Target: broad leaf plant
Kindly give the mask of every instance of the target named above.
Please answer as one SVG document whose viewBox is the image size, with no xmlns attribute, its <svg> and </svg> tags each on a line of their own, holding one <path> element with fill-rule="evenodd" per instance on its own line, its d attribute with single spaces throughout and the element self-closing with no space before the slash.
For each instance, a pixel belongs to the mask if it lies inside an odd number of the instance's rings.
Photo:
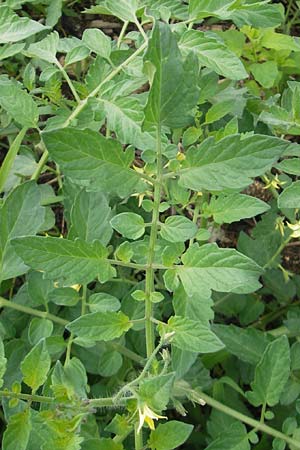
<svg viewBox="0 0 300 450">
<path fill-rule="evenodd" d="M 82 13 L 114 18 L 122 29 L 114 40 L 100 28 L 86 28 L 80 37 L 62 35 L 58 20 L 73 6 L 60 0 L 7 0 L 0 4 L 0 97 L 3 158 L 0 173 L 1 206 L 0 213 L 0 307 L 0 367 L 3 433 L 2 450 L 137 450 L 148 449 L 267 450 L 300 449 L 300 307 L 300 275 L 284 266 L 283 252 L 297 244 L 300 233 L 300 148 L 296 141 L 300 133 L 299 39 L 283 33 L 284 6 L 270 1 L 205 0 L 101 0 Z M 236 241 L 227 242 L 223 234 L 237 225 Z M 260 195 L 253 195 L 253 186 L 260 186 Z M 224 28 L 213 28 L 220 21 Z M 36 20 L 36 10 L 43 19 Z"/>
</svg>

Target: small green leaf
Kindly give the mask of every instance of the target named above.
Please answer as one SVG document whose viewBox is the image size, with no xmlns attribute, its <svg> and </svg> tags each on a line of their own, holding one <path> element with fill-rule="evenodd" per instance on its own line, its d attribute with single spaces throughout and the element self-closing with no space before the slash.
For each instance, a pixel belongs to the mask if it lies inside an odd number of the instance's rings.
<svg viewBox="0 0 300 450">
<path fill-rule="evenodd" d="M 143 218 L 137 214 L 133 213 L 126 212 L 117 215 L 112 218 L 110 222 L 113 228 L 117 231 L 123 236 L 127 238 L 135 240 L 139 238 L 144 234 L 145 230 L 145 224 Z"/>
<path fill-rule="evenodd" d="M 267 89 L 273 87 L 279 74 L 277 63 L 274 61 L 265 61 L 267 62 L 259 63 L 255 63 L 250 66 L 250 70 L 254 77 L 257 82 L 263 87 Z"/>
<path fill-rule="evenodd" d="M 112 215 L 112 212 L 105 195 L 100 192 L 89 192 L 83 189 L 78 194 L 75 198 L 71 211 L 71 224 L 68 237 L 71 239 L 79 238 L 88 242 L 92 242 L 95 240 L 99 240 L 103 245 L 107 245 L 111 238 L 113 230 L 109 222 Z"/>
<path fill-rule="evenodd" d="M 256 406 L 266 404 L 270 406 L 276 405 L 279 401 L 280 396 L 290 375 L 290 349 L 288 339 L 286 336 L 282 336 L 268 345 L 261 359 L 256 367 L 254 380 L 251 384 L 252 392 L 248 392 L 247 395 L 250 401 Z"/>
<path fill-rule="evenodd" d="M 113 0 L 105 0 L 104 6 L 111 14 L 119 18 L 125 22 L 128 21 L 135 22 L 136 20 L 136 14 L 135 14 L 139 6 L 139 1 L 137 0 L 119 0 L 117 3 Z"/>
<path fill-rule="evenodd" d="M 46 30 L 49 28 L 44 26 L 38 22 L 31 20 L 27 17 L 19 17 L 13 10 L 8 7 L 3 5 L 4 6 L 0 6 L 0 43 L 9 43 L 16 42 L 20 41 L 41 31 Z"/>
<path fill-rule="evenodd" d="M 28 332 L 28 340 L 31 345 L 35 345 L 42 339 L 51 336 L 53 329 L 53 322 L 47 319 L 33 318 L 30 323 L 29 325 Z"/>
<path fill-rule="evenodd" d="M 145 379 L 140 383 L 139 391 L 139 395 L 142 400 L 148 405 L 152 408 L 159 411 L 166 409 L 168 403 L 170 398 L 171 390 L 173 385 L 175 373 L 168 373 L 168 374 L 162 375 L 157 376 Z"/>
<path fill-rule="evenodd" d="M 205 450 L 250 450 L 250 445 L 248 440 L 248 436 L 246 428 L 242 423 L 238 422 L 234 422 L 231 426 L 222 433 L 220 435 L 217 439 L 212 442 Z"/>
<path fill-rule="evenodd" d="M 120 309 L 121 305 L 119 300 L 115 297 L 106 293 L 99 292 L 101 293 L 96 293 L 90 296 L 88 301 L 88 305 L 90 310 L 92 313 L 97 312 L 117 311 Z"/>
<path fill-rule="evenodd" d="M 42 385 L 45 383 L 51 364 L 51 359 L 47 349 L 45 339 L 42 339 L 34 346 L 24 359 L 21 364 L 21 369 L 23 376 L 23 380 L 32 390 L 34 392 Z"/>
<path fill-rule="evenodd" d="M 205 353 L 211 353 L 216 352 L 222 349 L 224 345 L 214 333 L 210 330 L 209 326 L 197 321 L 178 316 L 173 316 L 169 319 L 167 327 L 162 329 L 166 332 L 170 333 L 174 332 L 174 336 L 172 339 L 172 344 L 180 349 L 192 352 Z"/>
<path fill-rule="evenodd" d="M 183 216 L 169 216 L 165 222 L 161 224 L 160 234 L 162 238 L 170 242 L 183 242 L 194 237 L 196 234 L 198 229 L 197 225 L 187 218 Z"/>
<path fill-rule="evenodd" d="M 215 222 L 219 224 L 226 223 L 230 223 L 241 220 L 241 219 L 253 217 L 266 211 L 271 208 L 268 204 L 257 198 L 242 194 L 234 194 L 226 196 L 224 195 L 217 197 L 213 197 L 208 206 L 203 209 L 206 217 L 213 216 Z"/>
<path fill-rule="evenodd" d="M 173 420 L 163 424 L 160 423 L 156 429 L 153 432 L 152 430 L 148 444 L 152 450 L 170 450 L 175 449 L 183 444 L 187 440 L 191 433 L 193 429 L 193 425 Z"/>
<path fill-rule="evenodd" d="M 82 338 L 92 341 L 109 341 L 118 338 L 132 327 L 132 324 L 127 316 L 120 312 L 97 312 L 85 315 L 79 318 L 67 325 L 67 329 L 71 332 Z"/>
<path fill-rule="evenodd" d="M 25 54 L 31 57 L 35 57 L 51 63 L 57 64 L 57 60 L 56 55 L 59 41 L 59 37 L 58 32 L 54 31 L 42 40 L 30 45 Z"/>
<path fill-rule="evenodd" d="M 300 175 L 300 158 L 292 158 L 290 159 L 286 159 L 282 161 L 278 164 L 277 163 L 276 168 L 280 170 L 289 174 L 296 175 Z"/>
<path fill-rule="evenodd" d="M 22 89 L 21 84 L 20 84 L 14 80 L 10 80 L 5 76 L 0 76 L 0 103 L 1 107 L 7 111 L 18 124 L 19 122 L 22 126 L 30 128 L 34 128 L 37 126 L 39 115 L 38 109 L 36 104 L 30 95 L 26 91 Z"/>
<path fill-rule="evenodd" d="M 32 426 L 31 421 L 30 412 L 31 410 L 29 408 L 24 411 L 11 416 L 7 427 L 4 433 L 2 445 L 3 450 L 26 450 L 29 439 Z"/>
<path fill-rule="evenodd" d="M 179 43 L 179 47 L 185 57 L 186 56 L 191 53 L 197 56 L 200 64 L 214 70 L 217 73 L 230 79 L 237 80 L 247 78 L 248 75 L 240 59 L 221 41 L 207 34 L 197 30 L 189 30 L 182 34 Z"/>
<path fill-rule="evenodd" d="M 300 208 L 300 181 L 296 181 L 289 186 L 285 189 L 283 191 L 280 195 L 278 199 L 278 207 L 281 208 Z"/>
<path fill-rule="evenodd" d="M 93 52 L 97 54 L 106 59 L 110 59 L 111 47 L 111 43 L 110 38 L 106 35 L 99 29 L 86 29 L 83 34 L 82 39 L 83 43 Z"/>
</svg>

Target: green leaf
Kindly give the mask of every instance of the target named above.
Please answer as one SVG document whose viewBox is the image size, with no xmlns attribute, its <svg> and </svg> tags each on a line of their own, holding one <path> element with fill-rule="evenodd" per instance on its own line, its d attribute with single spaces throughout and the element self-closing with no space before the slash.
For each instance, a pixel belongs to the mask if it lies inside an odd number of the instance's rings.
<svg viewBox="0 0 300 450">
<path fill-rule="evenodd" d="M 249 68 L 255 79 L 262 87 L 269 89 L 269 88 L 273 87 L 279 74 L 277 63 L 274 61 L 265 61 L 267 62 L 260 63 L 256 63 L 252 64 Z"/>
<path fill-rule="evenodd" d="M 194 427 L 192 425 L 174 420 L 168 422 L 164 424 L 159 424 L 155 430 L 151 432 L 150 438 L 148 442 L 149 447 L 153 450 L 170 450 L 175 449 L 181 445 L 187 440 L 191 433 Z"/>
<path fill-rule="evenodd" d="M 183 242 L 194 237 L 197 233 L 198 229 L 197 225 L 187 218 L 183 216 L 169 216 L 165 222 L 161 224 L 160 234 L 162 238 L 170 242 Z"/>
<path fill-rule="evenodd" d="M 109 222 L 112 215 L 112 212 L 105 195 L 100 192 L 89 192 L 85 190 L 81 190 L 75 198 L 71 211 L 71 225 L 68 236 L 71 240 L 77 237 L 87 242 L 92 242 L 95 240 L 99 240 L 103 245 L 107 245 L 111 238 L 112 234 L 112 228 Z"/>
<path fill-rule="evenodd" d="M 165 332 L 170 333 L 174 332 L 174 336 L 172 339 L 172 345 L 186 351 L 202 353 L 212 353 L 221 350 L 224 346 L 217 336 L 210 330 L 209 326 L 202 323 L 196 320 L 193 320 L 178 316 L 172 316 L 168 321 L 167 326 L 162 329 Z"/>
<path fill-rule="evenodd" d="M 25 45 L 25 43 L 11 44 L 9 43 L 2 46 L 1 45 L 0 52 L 0 61 L 7 58 L 15 55 L 22 51 Z"/>
<path fill-rule="evenodd" d="M 33 318 L 30 323 L 28 330 L 28 340 L 31 345 L 37 345 L 40 340 L 48 337 L 51 336 L 53 329 L 53 322 L 47 319 Z"/>
<path fill-rule="evenodd" d="M 71 241 L 66 239 L 48 237 L 24 237 L 13 240 L 13 246 L 17 253 L 24 261 L 28 265 L 35 270 L 44 271 L 44 279 L 61 280 L 65 285 L 82 284 L 86 284 L 98 277 L 102 283 L 114 275 L 114 271 L 106 261 L 107 251 L 98 240 L 91 244 L 80 240 Z"/>
<path fill-rule="evenodd" d="M 188 30 L 181 37 L 178 45 L 184 56 L 188 56 L 191 52 L 198 57 L 200 65 L 202 65 L 212 69 L 218 74 L 233 80 L 240 80 L 248 77 L 248 74 L 239 58 L 223 43 L 211 36 L 209 36 L 203 32 L 195 30 Z"/>
<path fill-rule="evenodd" d="M 5 76 L 0 76 L 0 103 L 1 107 L 7 111 L 10 116 L 18 123 L 19 123 L 24 127 L 32 128 L 36 128 L 38 121 L 39 115 L 38 108 L 36 104 L 32 98 L 26 91 L 22 89 L 22 85 L 14 80 L 11 80 Z"/>
<path fill-rule="evenodd" d="M 300 181 L 296 181 L 286 188 L 280 195 L 278 199 L 278 204 L 279 208 L 300 208 Z"/>
<path fill-rule="evenodd" d="M 31 388 L 33 392 L 36 392 L 39 387 L 45 383 L 51 364 L 51 359 L 48 351 L 46 345 L 45 339 L 42 339 L 34 346 L 24 359 L 21 364 L 21 369 L 23 376 L 23 381 Z"/>
<path fill-rule="evenodd" d="M 205 216 L 208 217 L 213 216 L 215 222 L 219 224 L 226 223 L 231 223 L 242 219 L 256 216 L 270 209 L 270 206 L 266 203 L 259 199 L 242 194 L 233 194 L 231 195 L 224 195 L 217 197 L 212 197 L 212 198 L 208 206 L 203 208 Z"/>
<path fill-rule="evenodd" d="M 276 168 L 280 170 L 289 174 L 296 175 L 300 176 L 300 158 L 292 158 L 290 159 L 286 159 L 282 161 L 278 164 L 277 163 Z"/>
<path fill-rule="evenodd" d="M 244 25 L 249 25 L 255 28 L 275 28 L 282 24 L 284 20 L 284 9 L 282 4 L 269 4 L 269 2 L 261 2 L 257 1 L 252 3 L 246 3 L 242 5 L 232 12 L 231 17 L 232 21 L 240 28 Z"/>
<path fill-rule="evenodd" d="M 3 383 L 3 377 L 6 371 L 7 360 L 5 356 L 4 346 L 2 338 L 0 336 L 0 387 L 2 387 Z"/>
<path fill-rule="evenodd" d="M 248 436 L 246 428 L 244 425 L 238 422 L 234 422 L 232 425 L 207 447 L 205 450 L 250 450 L 251 447 L 248 440 Z"/>
<path fill-rule="evenodd" d="M 27 17 L 20 17 L 12 10 L 6 6 L 0 6 L 0 44 L 4 43 L 8 43 L 17 42 L 35 34 L 49 28 L 44 26 L 38 22 L 31 20 Z"/>
<path fill-rule="evenodd" d="M 113 15 L 119 18 L 124 22 L 128 21 L 135 22 L 136 20 L 136 14 L 135 14 L 139 6 L 139 1 L 137 0 L 119 0 L 117 3 L 113 0 L 106 0 L 104 4 L 105 8 Z"/>
<path fill-rule="evenodd" d="M 83 443 L 81 445 L 81 449 L 84 450 L 124 450 L 123 444 L 114 442 L 113 439 L 107 438 L 95 439 L 97 438 L 93 438 L 91 439 L 85 439 Z"/>
<path fill-rule="evenodd" d="M 103 57 L 104 58 L 109 60 L 111 52 L 111 43 L 110 38 L 106 35 L 99 29 L 86 29 L 83 34 L 82 39 L 83 43 L 93 52 Z"/>
<path fill-rule="evenodd" d="M 198 191 L 202 189 L 213 191 L 220 191 L 226 189 L 242 189 L 251 183 L 251 177 L 255 177 L 263 174 L 271 168 L 289 144 L 288 142 L 275 137 L 260 135 L 254 135 L 243 137 L 239 135 L 228 136 L 217 142 L 212 138 L 208 138 L 197 148 L 192 148 L 188 150 L 186 160 L 180 173 L 180 184 L 191 189 Z"/>
<path fill-rule="evenodd" d="M 241 360 L 247 363 L 254 365 L 258 363 L 271 339 L 267 334 L 253 328 L 248 328 L 244 329 L 233 325 L 214 324 L 212 328 L 216 334 L 225 345 L 227 351 Z"/>
<path fill-rule="evenodd" d="M 113 228 L 117 231 L 123 236 L 130 239 L 136 240 L 144 234 L 145 230 L 145 223 L 143 218 L 137 214 L 133 213 L 125 212 L 117 215 L 112 218 L 110 222 Z"/>
<path fill-rule="evenodd" d="M 97 312 L 85 315 L 80 317 L 66 326 L 68 330 L 81 338 L 91 341 L 110 341 L 121 336 L 131 328 L 132 324 L 127 316 L 120 312 Z"/>
<path fill-rule="evenodd" d="M 166 409 L 167 405 L 169 401 L 174 380 L 175 373 L 167 373 L 169 374 L 161 375 L 145 379 L 140 383 L 139 390 L 139 395 L 142 400 L 143 401 L 152 408 L 159 411 Z"/>
<path fill-rule="evenodd" d="M 81 46 L 76 47 L 71 49 L 67 54 L 65 59 L 65 63 L 64 66 L 70 65 L 75 63 L 76 62 L 81 61 L 86 58 L 90 55 L 90 50 L 86 47 L 81 45 Z"/>
<path fill-rule="evenodd" d="M 223 19 L 227 19 L 230 15 L 230 8 L 236 4 L 236 0 L 190 0 L 189 5 L 189 12 L 190 18 L 194 20 L 203 18 L 211 16 L 216 16 Z"/>
<path fill-rule="evenodd" d="M 174 269 L 170 269 L 167 273 L 173 270 L 180 279 L 184 288 L 188 295 L 197 295 L 199 291 L 204 296 L 209 297 L 211 290 L 222 292 L 248 293 L 257 290 L 260 286 L 258 279 L 261 273 L 261 268 L 253 261 L 247 257 L 233 249 L 220 248 L 215 244 L 207 244 L 200 247 L 195 243 L 182 257 L 182 261 L 183 265 L 178 266 Z"/>
<path fill-rule="evenodd" d="M 262 37 L 260 42 L 262 46 L 269 49 L 273 49 L 279 51 L 283 50 L 296 51 L 300 51 L 300 45 L 294 36 L 291 36 L 286 34 L 278 33 L 272 29 L 265 29 L 260 31 L 262 33 Z"/>
<path fill-rule="evenodd" d="M 43 134 L 43 136 L 46 146 L 51 156 L 57 162 L 64 173 L 77 183 L 84 183 L 95 189 L 116 194 L 121 197 L 125 197 L 133 192 L 142 189 L 144 185 L 138 173 L 130 168 L 134 156 L 132 151 L 124 151 L 121 145 L 113 139 L 106 139 L 99 133 L 88 129 L 82 130 L 70 128 L 63 129 Z"/>
<path fill-rule="evenodd" d="M 58 401 L 67 402 L 65 401 L 81 398 L 86 398 L 87 384 L 87 376 L 85 368 L 81 361 L 77 358 L 72 358 L 63 366 L 59 360 L 57 361 L 55 366 L 51 375 L 51 389 L 54 393 Z"/>
<path fill-rule="evenodd" d="M 142 124 L 144 119 L 144 115 L 141 109 L 140 101 L 134 97 L 120 97 L 115 99 L 103 99 L 99 100 L 105 110 L 107 122 L 109 129 L 115 132 L 118 138 L 122 144 L 132 144 L 138 148 L 144 150 L 155 147 L 155 139 L 149 132 L 142 132 Z"/>
<path fill-rule="evenodd" d="M 149 74 L 151 86 L 145 111 L 145 127 L 160 126 L 165 125 L 172 128 L 179 128 L 188 125 L 192 122 L 192 118 L 191 111 L 197 104 L 199 93 L 199 89 L 197 85 L 198 75 L 198 66 L 195 58 L 191 54 L 184 63 L 177 44 L 175 35 L 171 31 L 168 25 L 161 23 L 156 23 L 152 33 L 147 52 L 144 58 L 145 64 Z"/>
<path fill-rule="evenodd" d="M 31 422 L 30 413 L 31 410 L 29 408 L 24 411 L 17 413 L 10 417 L 10 419 L 6 429 L 4 433 L 2 445 L 3 450 L 26 450 L 29 439 L 32 426 Z"/>
<path fill-rule="evenodd" d="M 59 37 L 58 32 L 54 31 L 42 40 L 30 45 L 25 54 L 31 57 L 35 57 L 51 63 L 57 64 L 56 54 L 59 42 Z"/>
<path fill-rule="evenodd" d="M 290 349 L 288 339 L 285 334 L 268 345 L 261 359 L 256 367 L 254 380 L 251 384 L 252 392 L 247 393 L 248 398 L 254 406 L 257 406 L 265 404 L 272 406 L 276 405 L 279 401 L 280 396 L 288 380 L 290 373 Z"/>
<path fill-rule="evenodd" d="M 101 293 L 96 293 L 90 296 L 89 298 L 88 305 L 91 312 L 98 312 L 117 311 L 120 309 L 121 305 L 120 301 L 115 297 L 106 293 L 105 293 L 99 292 Z"/>
<path fill-rule="evenodd" d="M 19 276 L 26 272 L 28 268 L 16 254 L 11 244 L 11 240 L 19 236 L 36 234 L 44 221 L 45 213 L 45 209 L 40 206 L 40 191 L 34 181 L 23 184 L 14 189 L 5 199 L 0 212 L 0 280 L 4 280 Z"/>
</svg>

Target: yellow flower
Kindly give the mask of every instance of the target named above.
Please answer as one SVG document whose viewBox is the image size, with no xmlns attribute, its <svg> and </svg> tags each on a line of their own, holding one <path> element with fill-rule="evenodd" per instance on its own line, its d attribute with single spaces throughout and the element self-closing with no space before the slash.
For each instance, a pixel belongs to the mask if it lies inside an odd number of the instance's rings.
<svg viewBox="0 0 300 450">
<path fill-rule="evenodd" d="M 167 417 L 165 416 L 161 416 L 157 414 L 149 408 L 147 404 L 142 404 L 144 405 L 139 406 L 138 411 L 139 415 L 139 419 L 138 434 L 142 428 L 144 423 L 148 423 L 147 424 L 151 430 L 154 430 L 155 428 L 154 424 L 154 420 L 163 419 L 167 419 Z"/>
</svg>

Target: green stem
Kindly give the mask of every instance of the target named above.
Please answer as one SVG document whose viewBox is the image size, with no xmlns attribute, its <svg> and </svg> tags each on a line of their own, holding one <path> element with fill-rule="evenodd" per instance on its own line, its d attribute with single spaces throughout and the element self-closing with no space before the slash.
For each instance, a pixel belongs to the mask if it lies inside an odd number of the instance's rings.
<svg viewBox="0 0 300 450">
<path fill-rule="evenodd" d="M 267 269 L 273 262 L 277 257 L 282 252 L 285 247 L 290 241 L 292 238 L 292 236 L 290 236 L 285 240 L 284 240 L 272 257 L 269 260 L 263 267 L 263 269 Z"/>
<path fill-rule="evenodd" d="M 59 62 L 58 59 L 56 63 L 56 64 L 59 69 L 60 70 L 68 85 L 77 103 L 80 104 L 81 100 L 72 82 L 64 68 Z"/>
<path fill-rule="evenodd" d="M 18 393 L 13 392 L 4 390 L 5 391 L 0 391 L 0 397 L 6 397 L 18 399 L 27 401 L 31 402 L 48 403 L 52 403 L 55 399 L 51 397 L 50 397 L 35 395 L 28 394 Z"/>
<path fill-rule="evenodd" d="M 127 357 L 133 361 L 134 361 L 143 366 L 144 366 L 145 361 L 143 357 L 142 357 L 136 353 L 128 349 L 120 344 L 113 342 L 108 342 L 107 345 L 110 348 L 120 353 L 126 357 Z"/>
<path fill-rule="evenodd" d="M 128 58 L 121 64 L 116 68 L 88 95 L 85 99 L 80 101 L 80 102 L 64 123 L 63 128 L 69 126 L 72 121 L 76 118 L 85 107 L 90 99 L 96 96 L 99 92 L 104 84 L 111 80 L 118 74 L 131 62 L 140 54 L 144 51 L 147 46 L 146 42 L 140 47 Z"/>
<path fill-rule="evenodd" d="M 43 153 L 40 159 L 36 168 L 36 169 L 31 177 L 31 180 L 35 180 L 37 181 L 48 159 L 49 155 L 49 154 L 42 139 L 41 140 L 41 144 L 43 148 Z"/>
<path fill-rule="evenodd" d="M 125 34 L 128 26 L 129 25 L 129 21 L 128 21 L 124 22 L 124 23 L 119 36 L 118 39 L 117 46 L 118 50 L 120 47 Z"/>
<path fill-rule="evenodd" d="M 194 210 L 193 219 L 192 218 L 193 223 L 197 224 L 198 219 L 201 207 L 202 201 L 201 197 L 197 197 L 195 204 Z M 191 246 L 194 242 L 194 238 L 191 238 L 189 241 L 189 246 Z"/>
<path fill-rule="evenodd" d="M 296 449 L 300 449 L 300 442 L 296 440 L 269 426 L 245 415 L 221 403 L 209 396 L 204 393 L 197 390 L 197 392 L 202 399 L 210 406 L 250 426 L 273 437 L 278 438 L 283 440 L 289 444 L 294 446 Z"/>
<path fill-rule="evenodd" d="M 51 321 L 59 324 L 65 326 L 70 322 L 66 320 L 47 312 L 38 310 L 22 305 L 16 303 L 5 299 L 2 297 L 0 297 L 0 308 L 3 307 L 7 307 L 24 313 L 42 318 L 51 320 Z"/>
<path fill-rule="evenodd" d="M 142 35 L 145 42 L 149 41 L 148 40 L 148 38 L 143 28 L 138 19 L 136 19 L 135 23 L 138 29 Z"/>
<path fill-rule="evenodd" d="M 134 399 L 134 397 L 124 397 L 118 400 L 117 404 L 114 397 L 109 397 L 107 398 L 102 398 L 90 399 L 89 401 L 89 405 L 96 408 L 107 407 L 125 406 L 127 403 L 128 402 Z"/>
<path fill-rule="evenodd" d="M 0 192 L 2 192 L 8 176 L 12 166 L 14 162 L 24 137 L 25 136 L 28 129 L 27 127 L 23 127 L 19 132 L 12 143 L 7 153 L 0 169 Z"/>
<path fill-rule="evenodd" d="M 141 431 L 139 434 L 138 429 L 138 425 L 136 422 L 134 430 L 135 442 L 135 450 L 141 450 L 143 447 L 143 435 Z"/>
<path fill-rule="evenodd" d="M 147 357 L 150 357 L 154 350 L 154 327 L 151 319 L 153 312 L 153 306 L 151 300 L 151 294 L 154 290 L 154 269 L 153 267 L 155 255 L 155 248 L 157 237 L 159 218 L 159 209 L 161 197 L 162 179 L 162 159 L 161 136 L 161 128 L 159 125 L 157 128 L 157 149 L 156 147 L 157 155 L 156 180 L 154 187 L 153 209 L 152 216 L 152 223 L 150 231 L 149 251 L 148 256 L 145 283 L 145 316 L 146 320 L 145 324 L 146 330 L 146 347 Z"/>
</svg>

